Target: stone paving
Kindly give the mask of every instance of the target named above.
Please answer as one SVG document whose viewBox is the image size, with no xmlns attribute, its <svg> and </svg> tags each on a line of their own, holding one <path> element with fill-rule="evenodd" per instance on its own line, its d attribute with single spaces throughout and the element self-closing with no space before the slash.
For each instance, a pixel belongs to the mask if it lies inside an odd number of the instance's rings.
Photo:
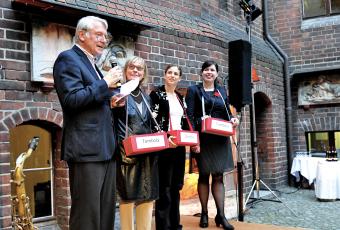
<svg viewBox="0 0 340 230">
<path fill-rule="evenodd" d="M 316 199 L 314 189 L 299 189 L 292 187 L 284 187 L 279 189 L 276 193 L 283 202 L 297 214 L 296 216 L 286 207 L 281 203 L 269 201 L 264 201 L 258 200 L 252 204 L 248 205 L 244 219 L 245 222 L 270 224 L 282 226 L 299 227 L 308 229 L 323 230 L 340 230 L 340 200 L 332 201 L 320 201 Z"/>
<path fill-rule="evenodd" d="M 274 201 L 277 201 L 276 197 L 272 195 L 268 190 L 260 194 L 266 194 L 262 199 L 275 200 L 273 201 L 267 201 L 259 199 L 252 203 L 249 201 L 245 211 L 244 218 L 244 222 L 264 224 L 269 224 L 279 226 L 294 227 L 317 230 L 340 230 L 340 201 L 320 201 L 315 197 L 315 193 L 313 189 L 300 189 L 293 187 L 285 186 L 274 191 L 275 193 L 283 203 Z M 237 202 L 235 194 L 232 193 L 226 196 L 225 211 L 227 218 L 237 220 Z M 200 207 L 198 199 L 189 201 L 183 201 L 181 204 L 181 215 L 192 215 L 200 211 Z M 216 211 L 212 197 L 209 198 L 209 217 L 214 218 Z M 243 195 L 247 197 L 248 193 Z"/>
<path fill-rule="evenodd" d="M 313 189 L 301 189 L 285 186 L 275 191 L 278 196 L 284 203 L 270 201 L 258 200 L 252 203 L 248 202 L 244 217 L 244 222 L 266 224 L 270 224 L 279 226 L 296 227 L 317 230 L 340 230 L 340 201 L 321 201 L 317 200 Z M 237 220 L 237 202 L 234 194 L 232 193 L 227 195 L 226 204 L 226 214 L 229 219 Z M 181 205 L 181 211 L 182 215 L 193 215 L 200 211 L 200 208 L 198 199 L 193 199 L 189 201 L 183 201 Z M 209 204 L 209 217 L 213 218 L 216 212 L 213 200 L 210 197 Z M 119 217 L 119 209 L 117 209 L 115 230 L 120 230 Z M 266 199 L 277 200 L 271 193 L 267 192 L 267 195 L 262 198 Z M 60 229 L 46 226 L 46 227 L 38 229 L 49 230 Z M 285 205 L 292 209 L 297 216 L 294 215 Z"/>
</svg>

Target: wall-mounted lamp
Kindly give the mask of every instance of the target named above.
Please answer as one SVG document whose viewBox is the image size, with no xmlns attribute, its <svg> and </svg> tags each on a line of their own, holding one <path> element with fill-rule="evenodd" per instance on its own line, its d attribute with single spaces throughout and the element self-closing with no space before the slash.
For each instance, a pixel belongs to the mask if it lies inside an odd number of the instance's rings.
<svg viewBox="0 0 340 230">
<path fill-rule="evenodd" d="M 248 17 L 253 21 L 262 14 L 262 10 L 257 7 L 253 2 L 252 0 L 240 0 L 239 4 L 242 9 L 243 10 L 246 17 Z"/>
</svg>

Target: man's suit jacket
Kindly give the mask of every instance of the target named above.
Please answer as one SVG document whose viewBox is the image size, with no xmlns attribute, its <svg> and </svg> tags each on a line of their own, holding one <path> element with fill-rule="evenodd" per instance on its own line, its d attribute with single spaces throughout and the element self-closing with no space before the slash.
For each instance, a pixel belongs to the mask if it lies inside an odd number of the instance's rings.
<svg viewBox="0 0 340 230">
<path fill-rule="evenodd" d="M 54 82 L 63 112 L 62 155 L 62 159 L 67 161 L 74 162 L 104 161 L 112 158 L 116 145 L 112 115 L 109 102 L 112 93 L 104 80 L 99 78 L 98 73 L 101 78 L 103 77 L 97 68 L 98 74 L 96 72 L 89 60 L 82 50 L 78 46 L 73 46 L 72 49 L 62 52 L 56 60 L 53 70 Z"/>
</svg>

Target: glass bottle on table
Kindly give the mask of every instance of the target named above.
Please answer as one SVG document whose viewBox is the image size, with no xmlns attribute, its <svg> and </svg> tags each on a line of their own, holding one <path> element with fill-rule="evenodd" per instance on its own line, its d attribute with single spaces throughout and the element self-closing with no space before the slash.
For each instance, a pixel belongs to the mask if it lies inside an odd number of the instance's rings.
<svg viewBox="0 0 340 230">
<path fill-rule="evenodd" d="M 332 153 L 333 161 L 337 161 L 338 159 L 337 158 L 337 154 L 335 146 L 333 144 L 332 149 Z"/>
<path fill-rule="evenodd" d="M 330 160 L 333 161 L 334 160 L 333 147 L 334 146 L 330 146 Z"/>
<path fill-rule="evenodd" d="M 328 146 L 326 150 L 326 161 L 330 161 L 330 146 Z"/>
</svg>

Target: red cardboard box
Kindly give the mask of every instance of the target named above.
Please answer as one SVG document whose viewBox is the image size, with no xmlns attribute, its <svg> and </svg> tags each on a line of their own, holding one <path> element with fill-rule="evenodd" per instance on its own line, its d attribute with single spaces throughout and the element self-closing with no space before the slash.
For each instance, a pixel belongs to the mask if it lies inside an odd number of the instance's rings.
<svg viewBox="0 0 340 230">
<path fill-rule="evenodd" d="M 123 144 L 126 154 L 126 156 L 131 156 L 163 150 L 169 147 L 169 141 L 168 143 L 167 133 L 163 132 L 159 132 L 157 133 L 149 134 L 133 135 L 129 136 L 129 137 L 123 140 Z"/>
<path fill-rule="evenodd" d="M 197 131 L 179 130 L 171 130 L 173 131 L 168 131 L 168 134 L 174 137 L 170 139 L 178 146 L 192 146 L 197 145 L 200 143 L 199 140 L 199 135 Z"/>
<path fill-rule="evenodd" d="M 216 118 L 209 117 L 202 120 L 202 127 L 201 132 L 213 134 L 223 136 L 231 136 L 235 134 L 235 131 L 231 122 L 224 120 Z"/>
</svg>

